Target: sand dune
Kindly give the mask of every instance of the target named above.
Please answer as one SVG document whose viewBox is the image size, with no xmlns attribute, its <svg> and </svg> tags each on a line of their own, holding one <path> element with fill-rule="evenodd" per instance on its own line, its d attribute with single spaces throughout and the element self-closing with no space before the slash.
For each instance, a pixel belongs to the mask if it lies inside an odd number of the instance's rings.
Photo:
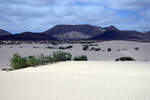
<svg viewBox="0 0 150 100">
<path fill-rule="evenodd" d="M 54 64 L 47 65 L 34 68 L 30 68 L 22 69 L 14 71 L 7 72 L 3 71 L 0 71 L 0 100 L 150 100 L 150 62 L 115 62 L 111 61 L 107 62 L 89 61 L 87 62 L 62 62 Z"/>
<path fill-rule="evenodd" d="M 101 48 L 101 50 L 99 51 L 83 51 L 82 48 L 83 48 L 82 44 L 59 44 L 55 46 L 50 44 L 29 44 L 11 45 L 2 45 L 0 49 L 0 68 L 10 68 L 9 66 L 10 58 L 13 54 L 17 52 L 18 53 L 22 56 L 38 55 L 41 53 L 48 55 L 52 54 L 52 52 L 60 51 L 69 52 L 74 56 L 81 55 L 86 55 L 90 61 L 113 61 L 118 58 L 121 57 L 128 56 L 132 57 L 138 61 L 150 61 L 150 52 L 149 54 L 150 47 L 150 43 L 145 43 L 126 41 L 109 41 L 107 42 L 93 43 L 99 45 L 97 46 L 92 46 L 89 48 L 93 47 L 97 48 Z M 49 49 L 46 47 L 51 46 L 58 48 L 61 46 L 68 46 L 71 45 L 74 47 L 71 49 L 65 50 L 53 49 Z M 112 49 L 111 52 L 107 52 L 107 49 L 110 48 Z M 136 50 L 133 48 L 138 47 L 139 49 L 140 50 Z"/>
</svg>

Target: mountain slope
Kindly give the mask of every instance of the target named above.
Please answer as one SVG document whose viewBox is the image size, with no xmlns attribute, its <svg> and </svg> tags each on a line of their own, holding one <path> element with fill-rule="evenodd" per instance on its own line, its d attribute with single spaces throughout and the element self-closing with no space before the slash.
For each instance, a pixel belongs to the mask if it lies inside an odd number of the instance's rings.
<svg viewBox="0 0 150 100">
<path fill-rule="evenodd" d="M 52 28 L 44 32 L 43 33 L 43 34 L 47 34 L 55 37 L 58 39 L 62 39 L 63 37 L 70 37 L 69 39 L 86 39 L 90 37 L 94 36 L 101 33 L 102 31 L 103 33 L 103 28 L 97 26 L 87 25 L 57 25 Z M 75 38 L 71 36 L 73 35 L 73 36 L 77 35 L 76 36 L 78 35 L 79 38 Z M 62 37 L 60 37 L 61 35 Z M 64 38 L 65 39 L 67 38 Z"/>
<path fill-rule="evenodd" d="M 142 41 L 146 42 L 150 41 L 150 36 L 149 32 L 144 33 L 136 31 L 124 31 L 120 30 L 113 26 L 106 27 L 102 28 L 103 27 L 94 26 L 86 24 L 82 25 L 57 25 L 53 27 L 46 31 L 39 33 L 26 32 L 18 34 L 10 35 L 6 36 L 2 36 L 1 35 L 0 40 L 103 40 L 129 40 Z"/>
<path fill-rule="evenodd" d="M 90 38 L 90 40 L 136 40 L 149 39 L 149 37 L 147 37 L 142 33 L 135 31 L 122 31 L 114 29 L 109 29 L 111 28 L 107 29 L 106 30 L 104 33 L 96 35 L 96 36 Z"/>
<path fill-rule="evenodd" d="M 104 28 L 96 26 L 88 25 L 57 25 L 52 28 L 44 32 L 43 33 L 43 34 L 47 34 L 56 38 L 59 40 L 72 40 L 76 39 L 77 40 L 81 39 L 92 40 L 131 40 L 142 41 L 140 40 L 144 41 L 148 41 L 150 40 L 150 36 L 137 31 L 122 31 L 113 26 L 105 27 Z"/>
<path fill-rule="evenodd" d="M 12 35 L 11 34 L 11 33 L 4 30 L 0 29 L 0 36 Z"/>
<path fill-rule="evenodd" d="M 56 40 L 56 39 L 48 35 L 39 33 L 25 32 L 24 33 L 11 35 L 7 36 L 0 37 L 0 40 L 33 40 L 31 41 L 38 40 Z"/>
</svg>

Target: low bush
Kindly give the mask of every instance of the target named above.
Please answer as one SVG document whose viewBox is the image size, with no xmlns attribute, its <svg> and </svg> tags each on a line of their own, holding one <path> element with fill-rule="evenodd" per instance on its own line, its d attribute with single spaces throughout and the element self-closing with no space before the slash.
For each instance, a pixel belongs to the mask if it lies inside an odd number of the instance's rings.
<svg viewBox="0 0 150 100">
<path fill-rule="evenodd" d="M 88 45 L 83 45 L 83 48 L 81 48 L 85 51 L 86 51 L 90 48 L 89 47 Z"/>
<path fill-rule="evenodd" d="M 15 53 L 11 59 L 11 60 L 10 64 L 11 62 L 10 67 L 11 65 L 12 69 L 16 69 L 25 68 L 28 66 L 27 63 L 27 59 L 23 57 L 22 58 L 19 54 Z"/>
<path fill-rule="evenodd" d="M 94 51 L 100 51 L 101 49 L 102 48 L 98 48 L 92 47 L 91 50 Z"/>
<path fill-rule="evenodd" d="M 35 56 L 30 56 L 26 58 L 27 60 L 27 65 L 30 66 L 34 66 L 39 64 L 39 62 Z"/>
<path fill-rule="evenodd" d="M 56 62 L 60 61 L 64 61 L 71 60 L 72 56 L 70 53 L 63 52 L 59 51 L 61 52 L 54 52 L 52 58 L 53 56 L 53 60 Z"/>
<path fill-rule="evenodd" d="M 42 54 L 38 56 L 31 56 L 25 57 L 21 57 L 19 54 L 15 53 L 11 59 L 10 65 L 14 70 L 28 67 L 32 66 L 43 65 L 50 63 L 58 62 L 61 61 L 65 61 L 70 60 L 72 59 L 72 55 L 70 53 L 62 52 L 54 52 L 52 56 L 51 55 L 47 56 L 45 56 Z"/>
<path fill-rule="evenodd" d="M 74 46 L 71 45 L 70 46 L 64 47 L 60 46 L 59 49 L 70 49 Z"/>
<path fill-rule="evenodd" d="M 58 43 L 54 42 L 50 43 L 55 46 L 59 44 Z"/>
<path fill-rule="evenodd" d="M 110 52 L 111 50 L 111 48 L 108 48 L 107 51 Z"/>
<path fill-rule="evenodd" d="M 139 48 L 137 47 L 133 48 L 136 50 L 139 50 Z"/>
<path fill-rule="evenodd" d="M 87 56 L 83 55 L 79 56 L 77 56 L 72 59 L 75 61 L 87 61 L 87 59 L 88 61 Z"/>
<path fill-rule="evenodd" d="M 47 56 L 45 56 L 42 54 L 40 54 L 40 55 L 36 57 L 36 58 L 38 65 L 44 65 L 49 63 L 53 63 L 54 61 L 51 55 Z"/>
<path fill-rule="evenodd" d="M 63 61 L 67 61 L 72 60 L 72 56 L 70 53 L 63 52 L 59 51 L 61 52 L 55 52 L 51 55 L 47 56 L 44 56 L 43 54 L 36 56 L 21 57 L 19 54 L 15 53 L 11 59 L 10 66 L 11 66 L 13 70 L 24 68 L 32 66 L 43 65 L 50 63 L 53 63 Z M 77 56 L 73 58 L 74 61 L 86 61 L 88 60 L 87 57 L 88 56 L 82 55 L 81 56 Z"/>
<path fill-rule="evenodd" d="M 98 44 L 89 44 L 89 46 L 98 46 Z"/>
<path fill-rule="evenodd" d="M 35 46 L 32 47 L 35 48 L 39 48 L 41 47 Z"/>
<path fill-rule="evenodd" d="M 129 57 L 121 57 L 115 60 L 116 61 L 137 61 L 133 58 Z"/>
<path fill-rule="evenodd" d="M 46 48 L 51 49 L 55 49 L 55 47 L 49 46 Z"/>
</svg>

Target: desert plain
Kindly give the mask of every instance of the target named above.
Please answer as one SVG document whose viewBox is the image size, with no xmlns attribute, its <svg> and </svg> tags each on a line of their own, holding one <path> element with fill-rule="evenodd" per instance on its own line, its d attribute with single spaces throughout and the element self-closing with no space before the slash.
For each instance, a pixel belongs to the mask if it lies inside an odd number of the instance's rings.
<svg viewBox="0 0 150 100">
<path fill-rule="evenodd" d="M 45 55 L 49 55 L 53 52 L 59 51 L 70 52 L 73 56 L 81 55 L 85 55 L 88 57 L 88 61 L 72 61 L 62 62 L 40 66 L 10 71 L 0 71 L 0 99 L 3 100 L 150 100 L 150 55 L 149 51 L 150 49 L 150 43 L 146 43 L 126 41 L 111 41 L 107 42 L 93 43 L 96 44 L 95 48 L 100 48 L 100 51 L 86 50 L 87 51 L 82 50 L 84 44 L 61 44 L 55 45 L 55 49 L 46 48 L 49 46 L 54 47 L 54 45 L 48 44 L 31 44 L 9 45 L 1 45 L 0 52 L 0 69 L 6 68 L 10 68 L 9 63 L 10 65 L 10 57 L 12 57 L 14 53 L 18 53 L 22 56 L 39 55 L 41 52 Z M 137 60 L 135 61 L 116 61 L 114 60 L 120 57 L 125 57 L 123 56 L 129 57 L 129 56 Z M 68 46 L 70 45 L 74 46 L 72 48 L 63 50 L 57 49 L 61 46 Z M 111 51 L 108 51 L 108 48 L 111 48 Z M 90 48 L 94 46 L 90 46 Z"/>
</svg>

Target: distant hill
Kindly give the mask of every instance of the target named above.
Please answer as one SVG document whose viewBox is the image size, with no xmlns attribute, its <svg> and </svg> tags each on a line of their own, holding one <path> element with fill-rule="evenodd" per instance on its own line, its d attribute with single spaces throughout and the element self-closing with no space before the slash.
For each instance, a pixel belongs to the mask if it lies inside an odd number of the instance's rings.
<svg viewBox="0 0 150 100">
<path fill-rule="evenodd" d="M 148 37 L 150 37 L 150 31 L 148 31 L 146 32 L 143 33 Z"/>
<path fill-rule="evenodd" d="M 11 34 L 11 33 L 4 30 L 0 29 L 0 36 L 12 35 Z"/>
<path fill-rule="evenodd" d="M 56 39 L 48 35 L 39 33 L 25 32 L 23 33 L 10 35 L 8 36 L 4 36 L 0 37 L 0 40 L 22 40 L 26 41 L 29 40 L 33 41 L 42 40 L 56 40 Z"/>
<path fill-rule="evenodd" d="M 113 26 L 105 27 L 104 28 L 96 26 L 89 25 L 85 24 L 87 25 L 57 25 L 48 30 L 42 33 L 45 34 L 46 34 L 54 37 L 58 39 L 59 40 L 69 40 L 73 39 L 80 40 L 78 39 L 91 40 L 127 40 L 144 41 L 150 41 L 150 35 L 148 36 L 140 32 L 136 31 L 127 31 L 129 30 L 124 31 L 120 30 Z"/>
<path fill-rule="evenodd" d="M 33 40 L 103 40 L 101 41 L 110 40 L 130 40 L 139 41 L 150 42 L 150 31 L 145 33 L 136 31 L 129 31 L 127 30 L 125 31 L 117 29 L 115 26 L 103 27 L 96 26 L 85 24 L 81 25 L 57 25 L 51 28 L 46 31 L 38 33 L 28 32 L 21 33 L 19 34 L 15 34 L 6 36 L 2 36 L 1 35 L 0 40 Z"/>
<path fill-rule="evenodd" d="M 150 37 L 146 37 L 145 34 L 135 31 L 123 31 L 113 28 L 115 29 L 113 29 L 109 27 L 108 27 L 105 32 L 104 32 L 101 34 L 99 34 L 88 39 L 93 40 L 137 40 L 138 41 L 139 40 L 150 39 Z"/>
<path fill-rule="evenodd" d="M 72 39 L 87 39 L 91 37 L 99 34 L 104 31 L 104 29 L 100 27 L 96 26 L 91 26 L 93 25 L 84 24 L 86 25 L 57 25 L 46 31 L 42 33 L 45 34 L 47 34 L 52 36 L 56 38 L 61 40 Z"/>
</svg>

